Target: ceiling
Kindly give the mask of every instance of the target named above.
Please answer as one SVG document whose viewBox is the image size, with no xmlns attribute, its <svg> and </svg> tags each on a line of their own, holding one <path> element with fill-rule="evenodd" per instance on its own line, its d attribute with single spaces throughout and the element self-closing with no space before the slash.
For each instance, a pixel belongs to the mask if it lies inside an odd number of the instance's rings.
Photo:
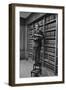
<svg viewBox="0 0 66 90">
<path fill-rule="evenodd" d="M 30 12 L 20 12 L 20 17 L 25 18 L 26 18 L 32 13 Z"/>
</svg>

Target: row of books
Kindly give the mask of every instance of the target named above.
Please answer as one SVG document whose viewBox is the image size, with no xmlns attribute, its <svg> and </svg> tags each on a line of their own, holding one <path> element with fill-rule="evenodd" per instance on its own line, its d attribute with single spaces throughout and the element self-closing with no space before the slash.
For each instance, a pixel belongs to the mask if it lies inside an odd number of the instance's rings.
<svg viewBox="0 0 66 90">
<path fill-rule="evenodd" d="M 44 39 L 51 40 L 55 40 L 57 38 L 55 37 L 47 37 Z"/>
<path fill-rule="evenodd" d="M 50 23 L 44 26 L 44 30 L 50 29 L 51 28 L 55 28 L 56 26 L 56 22 L 52 22 L 54 23 Z"/>
<path fill-rule="evenodd" d="M 45 37 L 54 36 L 56 35 L 56 31 L 51 31 L 53 32 L 47 32 L 45 33 Z"/>
<path fill-rule="evenodd" d="M 55 65 L 45 60 L 44 62 L 44 66 L 45 66 L 54 71 L 55 66 L 53 66 Z"/>
<path fill-rule="evenodd" d="M 51 62 L 49 63 L 54 64 L 55 62 L 55 57 L 54 59 L 50 58 L 45 58 L 46 63 L 47 62 Z"/>
<path fill-rule="evenodd" d="M 44 46 L 49 47 L 55 47 L 56 45 L 57 44 L 47 43 L 45 44 L 44 45 Z"/>
<path fill-rule="evenodd" d="M 50 56 L 55 56 L 55 53 L 50 52 L 46 51 L 45 50 L 45 54 L 52 55 Z"/>
<path fill-rule="evenodd" d="M 56 15 L 49 15 L 46 17 L 46 21 L 44 22 L 48 22 L 48 21 L 56 19 Z"/>
<path fill-rule="evenodd" d="M 46 47 L 50 47 L 55 48 L 57 46 L 54 44 L 47 44 L 43 45 Z"/>
<path fill-rule="evenodd" d="M 45 39 L 44 44 L 55 44 L 56 42 L 56 40 L 46 40 Z"/>
<path fill-rule="evenodd" d="M 55 49 L 50 47 L 49 49 L 49 47 L 45 47 L 45 49 L 43 50 L 50 52 L 55 53 Z"/>
<path fill-rule="evenodd" d="M 53 62 L 55 59 L 55 57 L 46 53 L 45 54 L 44 56 L 47 60 L 48 58 L 51 59 Z"/>
</svg>

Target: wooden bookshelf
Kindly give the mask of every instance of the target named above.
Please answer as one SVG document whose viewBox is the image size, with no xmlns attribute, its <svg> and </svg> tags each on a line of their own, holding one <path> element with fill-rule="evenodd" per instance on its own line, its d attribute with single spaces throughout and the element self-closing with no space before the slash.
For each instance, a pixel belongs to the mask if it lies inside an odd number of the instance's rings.
<svg viewBox="0 0 66 90">
<path fill-rule="evenodd" d="M 48 21 L 44 24 L 46 25 L 51 23 L 56 22 L 56 19 L 53 19 Z"/>
<path fill-rule="evenodd" d="M 58 55 L 57 54 L 57 45 L 58 47 L 57 43 L 58 45 L 57 38 L 58 38 L 57 33 L 57 15 L 51 14 L 49 15 L 48 13 L 46 16 L 45 14 L 45 18 L 44 31 L 45 36 L 44 43 L 45 41 L 44 45 L 44 49 L 45 47 L 44 52 L 44 65 L 48 67 L 53 70 L 54 74 L 57 75 L 58 73 L 57 69 L 58 69 L 57 65 L 58 67 L 57 59 Z"/>
</svg>

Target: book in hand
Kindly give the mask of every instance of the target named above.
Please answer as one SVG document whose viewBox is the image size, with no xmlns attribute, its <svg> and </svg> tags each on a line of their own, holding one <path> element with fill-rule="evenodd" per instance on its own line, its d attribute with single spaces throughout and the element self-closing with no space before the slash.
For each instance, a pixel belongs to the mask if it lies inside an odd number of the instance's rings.
<svg viewBox="0 0 66 90">
<path fill-rule="evenodd" d="M 41 37 L 43 36 L 39 34 L 34 34 L 34 36 Z"/>
<path fill-rule="evenodd" d="M 33 36 L 32 40 L 38 40 L 38 37 L 36 37 L 34 38 Z"/>
</svg>

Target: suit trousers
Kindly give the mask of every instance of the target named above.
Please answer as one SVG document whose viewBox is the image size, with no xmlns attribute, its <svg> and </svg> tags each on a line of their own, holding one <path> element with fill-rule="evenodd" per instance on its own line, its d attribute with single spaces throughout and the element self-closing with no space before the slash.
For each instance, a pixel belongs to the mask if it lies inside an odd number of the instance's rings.
<svg viewBox="0 0 66 90">
<path fill-rule="evenodd" d="M 34 47 L 34 56 L 35 64 L 39 64 L 40 62 L 40 54 L 41 46 L 37 46 L 39 47 Z"/>
</svg>

